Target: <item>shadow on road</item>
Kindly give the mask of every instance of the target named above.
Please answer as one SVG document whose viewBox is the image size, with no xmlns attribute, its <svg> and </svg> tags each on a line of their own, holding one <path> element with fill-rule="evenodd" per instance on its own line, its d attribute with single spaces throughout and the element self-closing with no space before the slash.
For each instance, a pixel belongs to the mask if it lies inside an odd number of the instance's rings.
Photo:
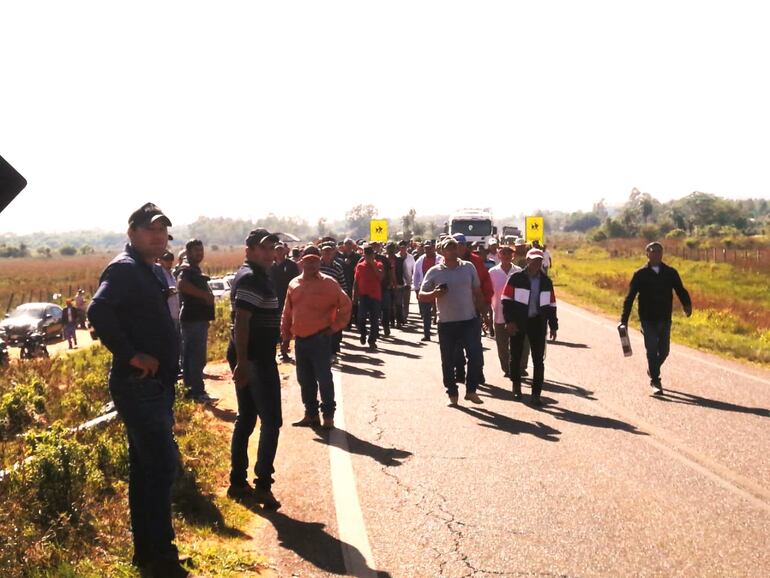
<svg viewBox="0 0 770 578">
<path fill-rule="evenodd" d="M 383 371 L 376 369 L 371 369 L 359 367 L 356 366 L 343 364 L 340 370 L 342 373 L 354 375 L 358 375 L 370 377 L 378 379 L 384 379 L 385 375 Z"/>
<path fill-rule="evenodd" d="M 386 349 L 381 347 L 378 350 L 379 352 L 390 355 L 395 355 L 399 357 L 405 357 L 411 359 L 421 359 L 423 356 L 403 351 L 398 351 L 390 349 Z M 389 342 L 393 342 L 392 338 Z"/>
<path fill-rule="evenodd" d="M 540 410 L 552 416 L 556 419 L 587 426 L 610 429 L 614 429 L 638 435 L 650 435 L 645 432 L 641 431 L 634 425 L 613 418 L 583 413 L 568 409 L 561 406 L 550 404 L 541 406 Z"/>
<path fill-rule="evenodd" d="M 369 355 L 349 353 L 342 353 L 341 356 L 342 360 L 346 363 L 364 363 L 374 365 L 382 365 L 385 363 L 382 359 Z"/>
<path fill-rule="evenodd" d="M 337 428 L 337 432 L 343 434 L 342 436 L 331 436 L 329 431 L 317 430 L 315 432 L 319 437 L 315 438 L 314 441 L 339 448 L 348 451 L 353 454 L 364 455 L 372 458 L 381 464 L 388 467 L 399 466 L 403 464 L 403 460 L 413 455 L 411 452 L 397 449 L 384 447 L 359 438 L 349 432 Z"/>
<path fill-rule="evenodd" d="M 560 393 L 572 395 L 595 401 L 594 392 L 577 385 L 550 380 L 546 380 L 543 386 L 544 391 L 548 391 L 554 393 Z"/>
<path fill-rule="evenodd" d="M 761 417 L 770 417 L 770 409 L 749 407 L 703 397 L 692 394 L 670 389 L 664 389 L 664 396 L 657 396 L 657 400 L 688 405 L 694 405 L 718 410 L 757 415 Z"/>
<path fill-rule="evenodd" d="M 561 346 L 569 348 L 590 349 L 590 348 L 587 344 L 579 343 L 575 343 L 560 341 L 549 341 L 548 344 L 550 345 Z"/>
<path fill-rule="evenodd" d="M 454 408 L 482 421 L 481 426 L 500 430 L 514 435 L 525 434 L 529 434 L 544 440 L 554 442 L 560 441 L 559 436 L 561 432 L 540 422 L 531 423 L 522 421 L 478 407 L 457 406 Z"/>
<path fill-rule="evenodd" d="M 355 548 L 328 533 L 325 529 L 325 524 L 317 522 L 307 522 L 294 519 L 278 511 L 264 511 L 256 505 L 248 507 L 269 521 L 276 529 L 280 546 L 292 551 L 300 557 L 322 571 L 339 575 L 349 575 L 345 565 L 342 552 L 344 546 L 358 562 L 359 567 L 368 568 L 363 555 Z M 386 572 L 373 570 L 379 578 L 390 578 L 390 574 Z"/>
<path fill-rule="evenodd" d="M 404 345 L 415 348 L 422 348 L 422 342 L 414 342 L 406 340 L 396 337 L 391 334 L 391 336 L 385 338 L 389 343 L 393 343 L 395 345 Z M 396 331 L 403 331 L 405 330 L 399 329 Z"/>
</svg>

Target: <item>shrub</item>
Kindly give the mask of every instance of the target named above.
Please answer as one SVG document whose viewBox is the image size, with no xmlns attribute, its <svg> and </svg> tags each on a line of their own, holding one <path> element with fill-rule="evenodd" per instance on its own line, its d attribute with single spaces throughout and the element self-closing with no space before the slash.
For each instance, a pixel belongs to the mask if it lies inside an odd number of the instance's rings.
<svg viewBox="0 0 770 578">
<path fill-rule="evenodd" d="M 681 239 L 685 238 L 687 234 L 684 230 L 679 228 L 675 228 L 670 231 L 666 234 L 666 239 Z"/>
<path fill-rule="evenodd" d="M 658 227 L 652 224 L 644 224 L 640 229 L 640 235 L 648 241 L 652 241 L 658 238 L 659 234 L 659 230 Z"/>
<path fill-rule="evenodd" d="M 35 422 L 45 411 L 45 387 L 40 377 L 32 373 L 28 379 L 14 383 L 9 391 L 0 398 L 0 439 L 6 439 L 21 432 Z"/>
<path fill-rule="evenodd" d="M 692 249 L 695 249 L 699 247 L 700 241 L 696 238 L 694 238 L 690 237 L 692 238 L 688 238 L 685 240 L 685 244 L 688 248 Z"/>
</svg>

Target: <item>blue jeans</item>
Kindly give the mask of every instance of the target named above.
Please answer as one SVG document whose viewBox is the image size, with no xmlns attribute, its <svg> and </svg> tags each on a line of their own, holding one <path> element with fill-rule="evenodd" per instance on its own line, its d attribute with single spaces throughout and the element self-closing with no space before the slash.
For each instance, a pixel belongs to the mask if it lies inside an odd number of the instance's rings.
<svg viewBox="0 0 770 578">
<path fill-rule="evenodd" d="M 336 406 L 334 395 L 334 386 L 331 368 L 331 351 L 333 344 L 333 337 L 318 333 L 305 338 L 297 337 L 295 341 L 295 353 L 297 378 L 301 388 L 301 395 L 306 415 L 317 416 L 319 412 L 318 393 L 320 389 L 321 402 L 320 406 L 323 417 L 334 417 Z"/>
<path fill-rule="evenodd" d="M 641 320 L 642 331 L 644 338 L 644 342 L 647 356 L 649 373 L 652 380 L 660 380 L 660 370 L 670 351 L 670 341 L 671 319 L 666 320 Z"/>
<path fill-rule="evenodd" d="M 443 381 L 448 395 L 452 396 L 457 395 L 458 391 L 455 376 L 456 353 L 459 348 L 463 349 L 467 356 L 466 391 L 471 393 L 476 391 L 480 376 L 482 366 L 481 321 L 479 317 L 467 320 L 452 322 L 438 322 L 438 329 L 439 345 L 440 349 Z"/>
<path fill-rule="evenodd" d="M 190 396 L 196 396 L 205 394 L 205 386 L 203 380 L 203 372 L 206 365 L 207 351 L 207 341 L 209 321 L 181 321 L 183 353 L 183 377 L 185 386 Z"/>
<path fill-rule="evenodd" d="M 366 322 L 368 317 L 370 324 L 368 343 L 371 345 L 375 344 L 379 336 L 379 326 L 381 310 L 381 301 L 374 299 L 369 296 L 361 296 L 359 299 L 358 314 L 358 323 L 360 335 L 363 337 L 367 336 Z"/>
<path fill-rule="evenodd" d="M 146 562 L 159 559 L 177 560 L 178 552 L 173 543 L 174 537 L 171 510 L 171 493 L 179 462 L 178 448 L 173 433 L 173 413 L 174 391 L 173 384 L 164 384 L 154 378 L 130 378 L 110 382 L 110 392 L 119 416 L 125 424 L 129 450 L 129 506 L 135 554 L 136 558 Z"/>
<path fill-rule="evenodd" d="M 422 320 L 424 337 L 430 337 L 430 329 L 432 321 L 432 315 L 433 305 L 432 303 L 418 302 L 420 315 Z"/>
<path fill-rule="evenodd" d="M 280 379 L 274 357 L 260 361 L 251 361 L 251 379 L 245 388 L 236 388 L 238 412 L 234 426 L 231 444 L 231 461 L 230 482 L 237 486 L 246 483 L 248 466 L 248 441 L 256 425 L 257 417 L 261 420 L 257 457 L 254 469 L 256 485 L 268 490 L 274 481 L 272 477 L 282 418 Z"/>
</svg>

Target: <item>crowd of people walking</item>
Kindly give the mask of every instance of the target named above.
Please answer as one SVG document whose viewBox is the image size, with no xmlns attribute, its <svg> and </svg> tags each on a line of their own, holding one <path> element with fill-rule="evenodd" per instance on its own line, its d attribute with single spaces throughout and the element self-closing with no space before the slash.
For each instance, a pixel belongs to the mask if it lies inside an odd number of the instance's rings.
<svg viewBox="0 0 770 578">
<path fill-rule="evenodd" d="M 379 340 L 404 329 L 420 331 L 423 343 L 438 337 L 442 379 L 450 407 L 459 404 L 459 384 L 464 384 L 466 401 L 484 404 L 477 390 L 485 382 L 482 334 L 494 338 L 499 364 L 516 400 L 522 400 L 522 380 L 532 359 L 531 405 L 541 406 L 546 338 L 557 339 L 558 323 L 554 286 L 547 272 L 553 263 L 546 248 L 518 240 L 511 246 L 490 242 L 488 246 L 468 243 L 464 235 L 443 236 L 435 240 L 377 243 L 327 237 L 290 250 L 275 233 L 255 228 L 244 241 L 244 262 L 230 283 L 231 329 L 227 355 L 235 386 L 238 411 L 232 436 L 229 496 L 237 500 L 249 500 L 273 510 L 282 506 L 272 491 L 275 459 L 283 420 L 278 362 L 294 362 L 304 412 L 294 426 L 333 429 L 336 408 L 332 367 L 337 363 L 344 329 L 356 330 L 361 345 L 376 353 Z M 179 461 L 172 429 L 175 386 L 181 371 L 188 398 L 204 403 L 216 401 L 206 392 L 203 378 L 209 325 L 214 318 L 214 296 L 200 267 L 205 255 L 202 240 L 191 239 L 177 257 L 168 251 L 170 219 L 156 206 L 148 202 L 130 215 L 126 249 L 106 267 L 87 313 L 92 328 L 114 356 L 108 385 L 117 410 L 125 425 L 129 444 L 129 502 L 134 543 L 134 563 L 147 576 L 188 576 L 188 570 L 180 563 L 171 522 L 171 488 Z M 647 247 L 648 264 L 634 274 L 620 320 L 627 324 L 634 298 L 638 295 L 651 383 L 656 392 L 662 391 L 660 368 L 668 353 L 672 294 L 675 290 L 689 316 L 692 304 L 677 272 L 662 262 L 662 246 L 654 242 Z M 248 441 L 259 420 L 260 432 L 253 484 L 248 482 Z M 414 292 L 420 321 L 411 328 L 409 314 Z"/>
</svg>

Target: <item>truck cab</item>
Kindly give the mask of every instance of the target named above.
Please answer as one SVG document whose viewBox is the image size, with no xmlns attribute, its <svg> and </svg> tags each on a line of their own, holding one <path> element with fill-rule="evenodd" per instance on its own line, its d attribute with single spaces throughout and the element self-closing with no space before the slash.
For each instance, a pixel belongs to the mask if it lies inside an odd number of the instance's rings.
<svg viewBox="0 0 770 578">
<path fill-rule="evenodd" d="M 492 238 L 496 236 L 497 232 L 497 228 L 493 225 L 493 221 L 491 213 L 488 209 L 460 209 L 451 215 L 447 223 L 446 231 L 450 236 L 459 233 L 464 235 L 468 243 L 479 242 L 483 242 L 486 246 Z"/>
</svg>

